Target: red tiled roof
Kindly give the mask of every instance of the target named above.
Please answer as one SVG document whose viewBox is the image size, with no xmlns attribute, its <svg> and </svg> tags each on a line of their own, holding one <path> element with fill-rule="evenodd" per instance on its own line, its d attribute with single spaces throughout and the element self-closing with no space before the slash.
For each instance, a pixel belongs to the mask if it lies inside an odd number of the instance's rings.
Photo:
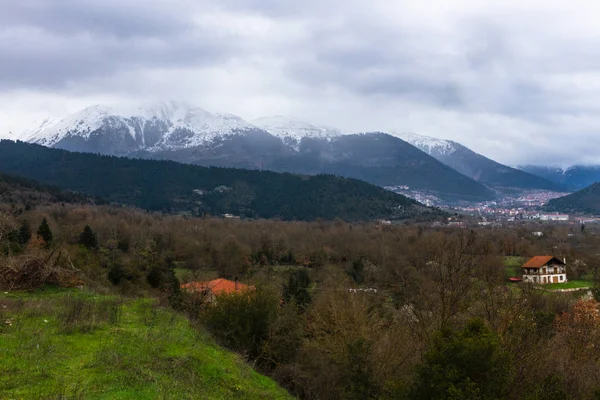
<svg viewBox="0 0 600 400">
<path fill-rule="evenodd" d="M 236 282 L 221 278 L 209 281 L 205 281 L 191 282 L 180 286 L 184 289 L 187 289 L 193 291 L 203 291 L 207 289 L 211 291 L 216 295 L 224 293 L 228 293 L 239 292 L 244 291 L 252 287 L 237 281 L 237 288 L 236 287 Z"/>
<path fill-rule="evenodd" d="M 523 268 L 539 268 L 543 266 L 548 264 L 550 261 L 555 260 L 560 264 L 563 264 L 563 262 L 553 256 L 535 256 L 525 263 L 522 267 Z"/>
</svg>

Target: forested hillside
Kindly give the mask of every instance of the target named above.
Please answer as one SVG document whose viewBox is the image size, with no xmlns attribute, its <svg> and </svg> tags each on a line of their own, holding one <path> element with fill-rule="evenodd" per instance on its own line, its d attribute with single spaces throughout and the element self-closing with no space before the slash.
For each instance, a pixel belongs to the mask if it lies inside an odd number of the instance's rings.
<svg viewBox="0 0 600 400">
<path fill-rule="evenodd" d="M 566 196 L 554 199 L 549 201 L 545 208 L 549 211 L 552 211 L 568 213 L 577 213 L 600 214 L 600 183 L 595 183 L 581 190 Z"/>
<path fill-rule="evenodd" d="M 84 194 L 63 190 L 55 186 L 45 185 L 30 179 L 0 173 L 0 195 L 2 199 L 0 207 L 10 207 L 16 210 L 28 209 L 35 205 L 50 204 L 58 202 L 75 203 L 92 203 L 92 199 Z"/>
<path fill-rule="evenodd" d="M 214 167 L 209 168 L 164 161 L 140 160 L 71 152 L 18 142 L 0 141 L 0 171 L 26 177 L 69 190 L 80 192 L 116 203 L 134 205 L 145 209 L 169 212 L 186 212 L 196 215 L 232 213 L 243 217 L 262 218 L 279 218 L 289 220 L 310 220 L 318 218 L 330 219 L 363 220 L 378 218 L 403 219 L 416 217 L 429 218 L 439 215 L 437 211 L 425 208 L 412 200 L 370 184 L 357 180 L 328 175 L 306 176 Z"/>
</svg>

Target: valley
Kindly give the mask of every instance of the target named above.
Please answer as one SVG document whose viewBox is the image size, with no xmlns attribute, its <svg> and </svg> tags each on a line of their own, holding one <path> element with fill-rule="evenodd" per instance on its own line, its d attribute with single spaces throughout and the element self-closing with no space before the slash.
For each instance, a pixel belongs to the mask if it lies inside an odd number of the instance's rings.
<svg viewBox="0 0 600 400">
<path fill-rule="evenodd" d="M 553 1 L 275 1 L 5 0 L 0 17 L 0 399 L 47 400 L 600 400 L 600 121 L 596 55 L 600 37 L 596 4 Z"/>
</svg>

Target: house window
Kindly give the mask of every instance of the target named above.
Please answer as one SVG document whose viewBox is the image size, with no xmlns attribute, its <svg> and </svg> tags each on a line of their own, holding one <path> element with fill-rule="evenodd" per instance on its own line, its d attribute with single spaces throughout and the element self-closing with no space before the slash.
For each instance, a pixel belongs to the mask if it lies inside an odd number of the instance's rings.
<svg viewBox="0 0 600 400">
<path fill-rule="evenodd" d="M 560 281 L 562 281 L 564 277 L 562 276 L 560 276 L 559 280 L 560 278 Z"/>
</svg>

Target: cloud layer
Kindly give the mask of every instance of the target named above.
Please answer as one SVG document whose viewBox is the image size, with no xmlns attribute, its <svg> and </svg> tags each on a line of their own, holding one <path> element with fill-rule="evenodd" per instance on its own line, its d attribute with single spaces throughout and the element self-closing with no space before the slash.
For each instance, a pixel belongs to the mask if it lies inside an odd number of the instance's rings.
<svg viewBox="0 0 600 400">
<path fill-rule="evenodd" d="M 600 155 L 594 150 L 600 143 L 600 58 L 596 50 L 600 42 L 600 28 L 594 17 L 600 9 L 594 2 L 521 1 L 430 0 L 421 2 L 403 1 L 310 0 L 299 2 L 276 0 L 178 0 L 155 2 L 136 0 L 25 0 L 18 2 L 0 0 L 0 135 L 30 127 L 47 114 L 71 113 L 92 103 L 119 100 L 175 99 L 188 101 L 210 110 L 232 112 L 248 119 L 275 114 L 288 114 L 352 131 L 407 131 L 456 140 L 491 158 L 510 164 L 555 164 L 600 163 Z"/>
</svg>

